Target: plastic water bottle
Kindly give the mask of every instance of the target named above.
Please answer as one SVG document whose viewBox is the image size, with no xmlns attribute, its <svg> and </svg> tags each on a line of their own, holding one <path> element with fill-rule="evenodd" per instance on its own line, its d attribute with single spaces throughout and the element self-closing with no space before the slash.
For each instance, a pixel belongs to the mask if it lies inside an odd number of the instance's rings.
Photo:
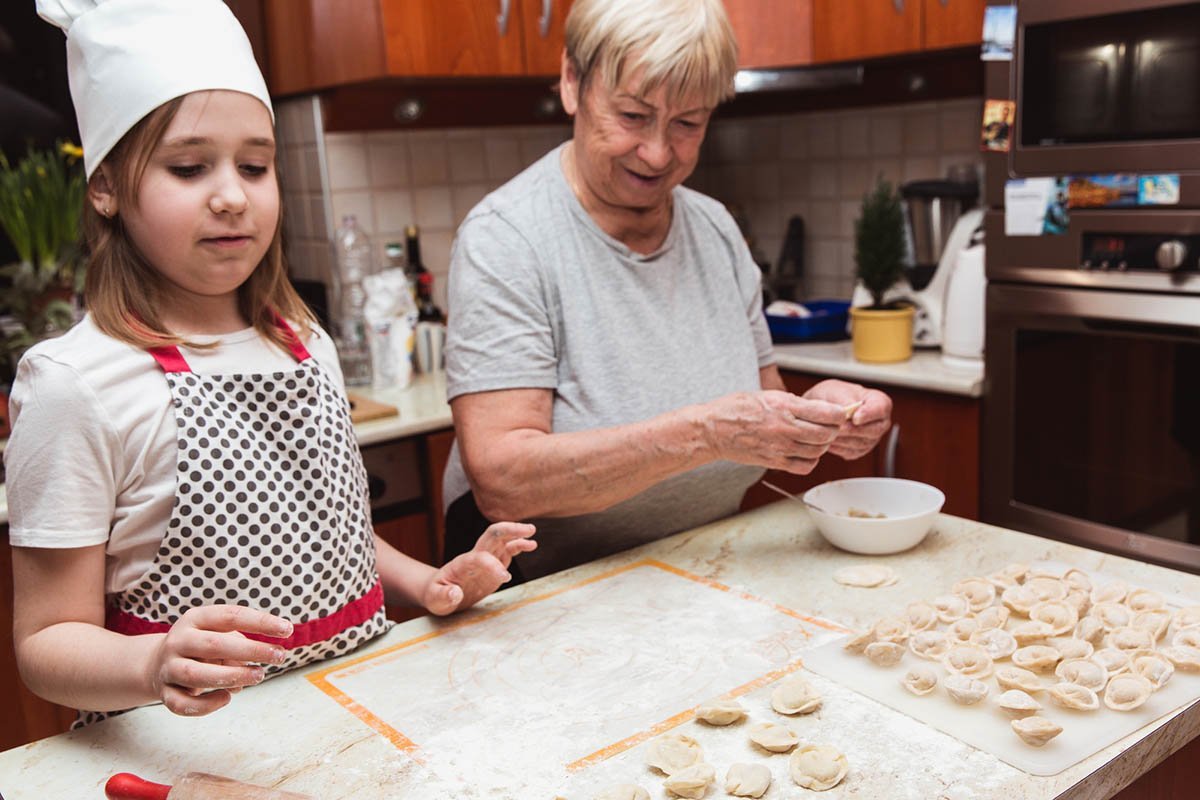
<svg viewBox="0 0 1200 800">
<path fill-rule="evenodd" d="M 370 238 L 359 225 L 354 215 L 345 215 L 335 234 L 335 242 L 340 293 L 339 304 L 339 331 L 337 347 L 346 386 L 369 386 L 373 379 L 371 357 L 364 312 L 366 297 L 363 281 L 365 277 L 373 272 Z"/>
</svg>

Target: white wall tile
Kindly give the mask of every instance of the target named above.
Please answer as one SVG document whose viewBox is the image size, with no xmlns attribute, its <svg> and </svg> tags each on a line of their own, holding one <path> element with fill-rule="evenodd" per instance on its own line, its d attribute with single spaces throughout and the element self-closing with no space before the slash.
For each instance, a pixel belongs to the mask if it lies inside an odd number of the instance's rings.
<svg viewBox="0 0 1200 800">
<path fill-rule="evenodd" d="M 809 169 L 809 183 L 810 189 L 809 194 L 811 198 L 833 198 L 839 195 L 838 180 L 838 161 L 820 161 L 811 163 Z"/>
<path fill-rule="evenodd" d="M 939 117 L 935 108 L 907 113 L 904 117 L 903 130 L 903 152 L 908 155 L 937 153 L 939 145 Z"/>
<path fill-rule="evenodd" d="M 331 221 L 327 207 L 325 195 L 321 193 L 310 192 L 303 195 L 303 202 L 307 203 L 309 208 L 308 217 L 309 230 L 307 232 L 309 239 L 329 239 L 332 235 Z"/>
<path fill-rule="evenodd" d="M 365 140 L 361 134 L 335 134 L 327 137 L 325 146 L 326 154 L 326 165 L 328 172 L 328 184 L 331 190 L 336 191 L 368 188 L 370 184 L 368 173 Z"/>
<path fill-rule="evenodd" d="M 807 115 L 793 115 L 780 122 L 780 156 L 784 159 L 799 159 L 806 158 L 809 154 L 809 127 Z"/>
<path fill-rule="evenodd" d="M 508 180 L 520 172 L 521 168 L 521 162 L 518 139 L 514 136 L 490 135 L 483 140 L 487 178 L 492 181 L 503 182 Z"/>
<path fill-rule="evenodd" d="M 846 198 L 861 198 L 866 191 L 874 184 L 870 161 L 865 159 L 853 159 L 840 161 L 839 184 L 839 196 Z"/>
<path fill-rule="evenodd" d="M 458 184 L 476 183 L 486 180 L 487 176 L 485 156 L 482 139 L 477 135 L 471 137 L 453 137 L 448 142 L 450 174 L 451 183 Z"/>
<path fill-rule="evenodd" d="M 777 161 L 769 164 L 756 164 L 750 168 L 750 172 L 753 177 L 753 195 L 756 199 L 777 201 L 781 195 L 781 176 Z"/>
<path fill-rule="evenodd" d="M 408 225 L 418 222 L 414 208 L 413 192 L 407 189 L 394 189 L 375 192 L 375 230 L 380 232 L 387 231 L 403 231 Z"/>
<path fill-rule="evenodd" d="M 451 187 L 451 197 L 454 228 L 458 227 L 469 212 L 488 194 L 492 191 L 492 186 L 486 182 Z"/>
<path fill-rule="evenodd" d="M 430 186 L 413 189 L 413 208 L 415 221 L 423 229 L 451 229 L 455 222 L 452 208 L 450 190 L 449 186 Z"/>
<path fill-rule="evenodd" d="M 449 181 L 449 158 L 447 144 L 443 133 L 439 131 L 414 133 L 409 142 L 411 165 L 411 179 L 413 187 L 441 186 Z"/>
<path fill-rule="evenodd" d="M 709 127 L 704 147 L 704 156 L 710 163 L 727 164 L 740 164 L 749 163 L 752 159 L 752 140 L 750 128 L 739 120 L 721 121 Z"/>
<path fill-rule="evenodd" d="M 809 197 L 810 187 L 809 165 L 807 161 L 790 161 L 786 160 L 779 163 L 781 197 L 790 199 Z"/>
<path fill-rule="evenodd" d="M 836 118 L 828 114 L 814 114 L 810 116 L 808 131 L 809 156 L 813 158 L 825 158 L 836 157 L 839 151 L 838 140 L 838 126 Z"/>
<path fill-rule="evenodd" d="M 828 238 L 818 238 L 813 240 L 812 258 L 806 269 L 810 274 L 826 276 L 839 276 L 842 271 L 840 264 L 840 243 L 838 239 Z"/>
<path fill-rule="evenodd" d="M 771 118 L 752 122 L 748 127 L 750 134 L 750 157 L 752 161 L 760 163 L 773 163 L 779 160 L 781 152 L 781 132 L 778 120 Z"/>
<path fill-rule="evenodd" d="M 838 121 L 839 154 L 843 156 L 859 157 L 866 156 L 870 153 L 870 128 L 868 115 L 861 113 L 852 113 L 841 116 Z"/>
<path fill-rule="evenodd" d="M 840 201 L 832 200 L 813 200 L 809 207 L 809 222 L 813 237 L 832 237 L 838 235 L 840 223 Z"/>
<path fill-rule="evenodd" d="M 843 200 L 840 204 L 840 212 L 839 235 L 848 238 L 853 238 L 855 234 L 855 223 L 861 214 L 861 201 L 851 200 Z"/>
<path fill-rule="evenodd" d="M 939 112 L 940 132 L 940 147 L 941 151 L 964 150 L 979 146 L 982 121 L 982 107 L 954 107 L 943 109 Z"/>
<path fill-rule="evenodd" d="M 872 115 L 870 126 L 870 146 L 871 154 L 875 156 L 890 156 L 902 154 L 903 149 L 903 128 L 902 115 L 898 113 L 881 113 Z"/>
<path fill-rule="evenodd" d="M 368 162 L 371 186 L 375 188 L 384 189 L 400 187 L 406 187 L 410 184 L 409 151 L 407 138 L 393 136 L 385 138 L 370 136 L 367 141 Z"/>
<path fill-rule="evenodd" d="M 903 178 L 904 182 L 919 180 L 937 179 L 942 177 L 937 156 L 917 156 L 904 159 L 904 165 Z"/>
<path fill-rule="evenodd" d="M 355 215 L 360 225 L 366 227 L 374 224 L 374 206 L 372 194 L 368 191 L 332 191 L 331 198 L 335 229 L 345 215 L 351 214 Z"/>
</svg>

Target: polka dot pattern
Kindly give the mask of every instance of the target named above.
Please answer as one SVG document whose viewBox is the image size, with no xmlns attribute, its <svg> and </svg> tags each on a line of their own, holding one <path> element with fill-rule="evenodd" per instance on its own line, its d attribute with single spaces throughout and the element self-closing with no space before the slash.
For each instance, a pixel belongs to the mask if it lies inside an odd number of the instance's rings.
<svg viewBox="0 0 1200 800">
<path fill-rule="evenodd" d="M 208 376 L 189 373 L 167 373 L 175 409 L 178 448 L 175 504 L 155 561 L 138 583 L 115 598 L 116 609 L 143 619 L 174 624 L 188 609 L 220 602 L 261 609 L 299 624 L 326 617 L 368 592 L 378 582 L 366 476 L 345 399 L 314 359 L 308 358 L 293 371 L 259 375 Z M 268 668 L 269 675 L 348 652 L 385 631 L 389 625 L 381 607 L 371 618 L 327 640 L 291 649 L 286 663 Z M 82 712 L 77 725 L 112 715 Z"/>
</svg>

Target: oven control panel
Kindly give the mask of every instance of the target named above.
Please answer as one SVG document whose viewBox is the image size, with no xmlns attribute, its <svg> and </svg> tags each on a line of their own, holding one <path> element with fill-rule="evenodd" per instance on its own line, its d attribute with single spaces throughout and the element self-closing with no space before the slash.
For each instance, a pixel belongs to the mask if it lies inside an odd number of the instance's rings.
<svg viewBox="0 0 1200 800">
<path fill-rule="evenodd" d="M 1139 234 L 1090 233 L 1084 232 L 1082 239 L 1082 256 L 1079 266 L 1081 270 L 1122 272 L 1193 273 L 1200 271 L 1200 234 L 1181 235 L 1137 233 Z"/>
</svg>

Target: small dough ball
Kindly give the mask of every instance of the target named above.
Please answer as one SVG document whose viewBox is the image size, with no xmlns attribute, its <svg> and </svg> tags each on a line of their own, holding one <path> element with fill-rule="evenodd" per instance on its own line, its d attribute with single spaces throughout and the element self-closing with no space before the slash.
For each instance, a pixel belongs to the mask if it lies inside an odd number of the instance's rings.
<svg viewBox="0 0 1200 800">
<path fill-rule="evenodd" d="M 720 726 L 728 725 L 743 719 L 746 715 L 746 709 L 735 699 L 717 699 L 698 706 L 695 712 L 696 718 L 711 725 Z"/>
<path fill-rule="evenodd" d="M 679 797 L 688 798 L 702 798 L 705 794 L 709 785 L 715 781 L 716 776 L 715 769 L 707 763 L 699 762 L 677 772 L 666 779 L 663 785 L 667 791 Z"/>
<path fill-rule="evenodd" d="M 794 782 L 801 787 L 816 791 L 824 791 L 832 788 L 842 781 L 848 770 L 846 757 L 833 747 L 820 745 L 805 745 L 791 754 L 789 765 L 789 771 Z"/>
<path fill-rule="evenodd" d="M 734 763 L 729 769 L 725 782 L 725 791 L 730 795 L 759 798 L 764 794 L 769 787 L 772 779 L 770 770 L 762 764 Z"/>
<path fill-rule="evenodd" d="M 821 706 L 822 698 L 820 694 L 806 679 L 799 675 L 793 675 L 784 679 L 773 691 L 771 697 L 772 708 L 779 713 L 787 715 L 808 714 L 816 710 Z"/>
<path fill-rule="evenodd" d="M 647 764 L 667 775 L 672 775 L 703 760 L 702 748 L 697 741 L 690 737 L 680 734 L 668 734 L 653 740 L 649 745 L 646 757 Z"/>
<path fill-rule="evenodd" d="M 893 585 L 898 580 L 895 571 L 891 568 L 883 565 L 871 564 L 848 566 L 838 570 L 834 574 L 834 580 L 841 584 L 854 587 L 871 588 Z"/>
<path fill-rule="evenodd" d="M 797 745 L 799 740 L 795 733 L 788 728 L 774 723 L 758 723 L 750 729 L 750 738 L 753 743 L 766 750 L 773 752 L 788 752 Z"/>
<path fill-rule="evenodd" d="M 645 789 L 637 785 L 631 784 L 621 784 L 605 789 L 595 796 L 594 800 L 650 800 L 650 795 Z"/>
</svg>

